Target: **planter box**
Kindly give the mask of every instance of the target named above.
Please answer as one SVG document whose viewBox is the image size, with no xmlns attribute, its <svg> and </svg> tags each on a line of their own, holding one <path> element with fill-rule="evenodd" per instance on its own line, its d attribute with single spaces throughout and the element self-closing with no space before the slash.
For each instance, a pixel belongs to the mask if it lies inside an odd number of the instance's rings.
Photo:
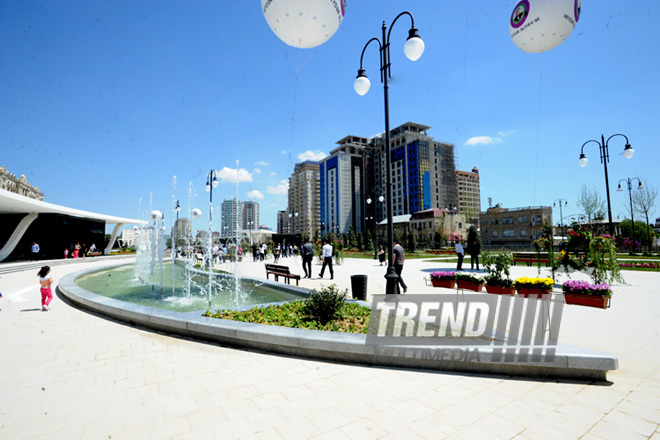
<svg viewBox="0 0 660 440">
<path fill-rule="evenodd" d="M 487 283 L 485 286 L 487 292 L 492 294 L 507 295 L 514 295 L 516 289 L 512 287 L 507 287 L 489 286 Z"/>
<path fill-rule="evenodd" d="M 461 280 L 457 280 L 458 287 L 459 289 L 470 290 L 478 292 L 482 290 L 484 283 L 478 283 L 469 281 Z"/>
<path fill-rule="evenodd" d="M 580 305 L 591 307 L 600 308 L 605 309 L 609 307 L 611 297 L 607 296 L 587 295 L 583 295 L 568 293 L 563 293 L 567 304 Z"/>
<path fill-rule="evenodd" d="M 545 289 L 525 288 L 516 288 L 517 292 L 518 295 L 522 295 L 526 298 L 529 298 L 531 296 L 535 296 L 540 299 L 542 299 L 544 293 L 545 294 L 550 294 L 552 293 L 552 289 Z"/>
<path fill-rule="evenodd" d="M 431 279 L 431 284 L 432 282 L 433 287 L 448 288 L 454 288 L 456 284 L 456 280 L 454 279 Z"/>
</svg>

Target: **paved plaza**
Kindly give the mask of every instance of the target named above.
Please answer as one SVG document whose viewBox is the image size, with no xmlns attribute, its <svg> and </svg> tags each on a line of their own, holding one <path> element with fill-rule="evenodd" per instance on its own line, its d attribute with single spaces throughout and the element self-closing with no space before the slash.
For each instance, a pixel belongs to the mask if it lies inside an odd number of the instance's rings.
<svg viewBox="0 0 660 440">
<path fill-rule="evenodd" d="M 386 368 L 324 362 L 224 347 L 144 330 L 78 310 L 56 295 L 50 312 L 41 312 L 37 269 L 19 270 L 25 263 L 1 263 L 0 298 L 0 439 L 230 439 L 234 438 L 293 439 L 611 439 L 660 438 L 660 354 L 659 347 L 660 274 L 656 272 L 623 272 L 628 285 L 615 287 L 611 309 L 603 310 L 577 306 L 564 306 L 559 342 L 607 352 L 619 357 L 619 369 L 608 374 L 608 382 L 590 383 Z M 346 259 L 343 265 L 335 267 L 335 280 L 318 280 L 319 266 L 313 266 L 314 278 L 300 280 L 301 287 L 313 288 L 332 283 L 350 290 L 350 274 L 368 274 L 368 295 L 385 293 L 384 267 L 368 259 Z M 452 268 L 452 264 L 438 260 L 406 260 L 403 275 L 411 293 L 439 293 L 423 281 L 433 270 Z M 53 266 L 54 283 L 68 273 L 117 262 L 102 257 Z M 239 267 L 242 274 L 265 279 L 264 263 L 245 261 Z M 512 276 L 537 276 L 536 267 L 512 267 Z M 288 258 L 279 263 L 290 266 L 293 273 L 303 274 L 300 259 Z M 224 269 L 234 270 L 230 262 Z"/>
</svg>

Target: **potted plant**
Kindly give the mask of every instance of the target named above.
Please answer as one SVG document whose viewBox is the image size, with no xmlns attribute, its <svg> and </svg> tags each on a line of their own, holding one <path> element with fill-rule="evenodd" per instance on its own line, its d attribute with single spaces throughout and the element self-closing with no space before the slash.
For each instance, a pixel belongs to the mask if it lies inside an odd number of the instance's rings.
<svg viewBox="0 0 660 440">
<path fill-rule="evenodd" d="M 458 288 L 463 289 L 472 290 L 477 292 L 481 291 L 484 283 L 483 279 L 474 275 L 467 273 L 460 273 L 460 272 L 455 275 L 458 286 Z"/>
<path fill-rule="evenodd" d="M 488 253 L 483 256 L 483 265 L 485 270 L 488 275 L 484 278 L 487 293 L 511 295 L 515 294 L 514 282 L 510 278 L 510 267 L 513 263 L 513 254 L 509 252 L 501 251 L 496 254 Z"/>
<path fill-rule="evenodd" d="M 589 265 L 593 268 L 592 277 L 594 284 L 611 283 L 616 281 L 620 282 L 624 282 L 620 272 L 620 268 L 617 261 L 615 244 L 613 236 L 608 235 L 601 235 L 601 236 L 593 238 L 589 244 L 589 250 L 587 256 Z"/>
<path fill-rule="evenodd" d="M 538 278 L 523 277 L 515 279 L 515 283 L 517 294 L 522 295 L 526 298 L 530 296 L 536 296 L 541 299 L 543 294 L 550 294 L 554 285 L 554 280 L 551 278 Z"/>
<path fill-rule="evenodd" d="M 456 283 L 455 272 L 453 271 L 433 271 L 430 276 L 433 287 L 454 288 Z"/>
<path fill-rule="evenodd" d="M 567 304 L 581 305 L 599 308 L 608 308 L 612 294 L 610 286 L 604 283 L 594 285 L 585 281 L 569 280 L 562 284 L 562 289 Z"/>
</svg>

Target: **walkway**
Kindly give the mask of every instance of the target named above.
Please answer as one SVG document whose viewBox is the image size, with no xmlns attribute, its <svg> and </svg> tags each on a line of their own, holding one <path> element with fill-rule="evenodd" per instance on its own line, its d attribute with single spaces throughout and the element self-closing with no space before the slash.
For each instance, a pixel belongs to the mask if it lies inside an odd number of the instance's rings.
<svg viewBox="0 0 660 440">
<path fill-rule="evenodd" d="M 660 437 L 660 354 L 657 349 L 657 312 L 660 308 L 659 273 L 625 272 L 628 286 L 616 287 L 612 308 L 606 311 L 574 306 L 565 306 L 560 341 L 617 354 L 621 368 L 608 375 L 609 382 L 595 384 L 514 379 L 505 377 L 375 368 L 365 366 L 337 364 L 233 349 L 152 333 L 82 312 L 55 298 L 50 312 L 40 312 L 36 270 L 4 273 L 0 282 L 0 321 L 2 364 L 0 371 L 0 439 L 223 439 L 238 438 L 291 439 L 325 438 L 330 439 L 443 439 L 506 438 L 527 439 L 620 439 Z M 384 292 L 383 268 L 372 260 L 349 260 L 335 268 L 335 284 L 350 289 L 350 274 L 369 274 L 369 294 Z M 449 264 L 410 260 L 403 271 L 411 293 L 437 293 L 421 279 L 436 268 L 449 268 Z M 53 268 L 55 282 L 66 273 L 108 263 L 96 260 Z M 241 263 L 241 273 L 264 277 L 263 263 Z M 513 276 L 534 275 L 537 268 L 515 267 Z M 317 287 L 331 280 L 300 280 L 303 287 Z M 302 273 L 297 260 L 282 259 L 296 273 Z"/>
</svg>

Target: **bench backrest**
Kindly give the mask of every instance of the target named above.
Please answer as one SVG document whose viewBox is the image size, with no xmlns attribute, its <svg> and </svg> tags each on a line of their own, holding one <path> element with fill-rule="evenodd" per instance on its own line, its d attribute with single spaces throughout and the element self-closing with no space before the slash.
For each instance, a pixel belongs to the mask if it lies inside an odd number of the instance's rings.
<svg viewBox="0 0 660 440">
<path fill-rule="evenodd" d="M 287 266 L 278 265 L 274 264 L 265 264 L 266 270 L 270 270 L 275 271 L 284 272 L 288 273 L 289 271 L 289 267 Z"/>
</svg>

